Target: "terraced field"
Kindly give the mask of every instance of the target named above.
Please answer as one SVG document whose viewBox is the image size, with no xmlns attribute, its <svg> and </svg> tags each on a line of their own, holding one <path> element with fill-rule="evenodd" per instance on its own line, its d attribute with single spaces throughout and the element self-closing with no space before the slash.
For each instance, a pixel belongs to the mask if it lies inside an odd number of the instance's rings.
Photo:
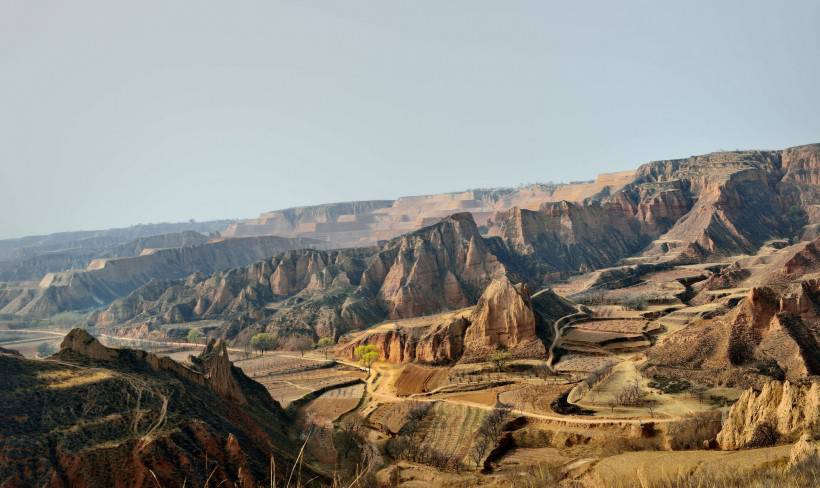
<svg viewBox="0 0 820 488">
<path fill-rule="evenodd" d="M 290 403 L 312 392 L 322 389 L 344 384 L 357 380 L 364 380 L 367 374 L 359 369 L 342 366 L 334 366 L 318 369 L 268 373 L 263 376 L 257 375 L 254 379 L 266 387 L 273 398 L 281 403 L 283 407 L 287 407 Z"/>
<path fill-rule="evenodd" d="M 638 348 L 647 347 L 651 344 L 647 337 L 642 334 L 630 334 L 619 332 L 604 331 L 581 328 L 573 328 L 566 332 L 561 340 L 560 347 L 572 351 L 593 353 L 604 353 L 611 351 L 629 350 Z"/>
<path fill-rule="evenodd" d="M 242 369 L 245 374 L 253 378 L 261 377 L 270 375 L 294 373 L 311 369 L 327 368 L 335 364 L 332 360 L 320 361 L 281 354 L 269 354 L 247 359 L 236 360 L 234 364 Z"/>
<path fill-rule="evenodd" d="M 556 371 L 563 372 L 589 373 L 614 363 L 618 361 L 614 358 L 605 356 L 592 356 L 577 354 L 567 354 L 561 358 L 555 367 Z"/>
<path fill-rule="evenodd" d="M 360 401 L 365 390 L 365 385 L 362 383 L 334 389 L 324 393 L 317 398 L 308 403 L 303 410 L 305 414 L 311 416 L 317 424 L 329 426 L 342 415 L 348 412 L 356 407 Z"/>
<path fill-rule="evenodd" d="M 421 366 L 413 364 L 408 364 L 404 368 L 395 382 L 396 395 L 401 396 L 406 396 L 417 393 L 427 392 L 431 391 L 447 382 L 448 372 L 448 368 L 437 368 Z"/>
<path fill-rule="evenodd" d="M 453 455 L 461 459 L 466 459 L 472 444 L 472 440 L 482 421 L 487 414 L 486 410 L 478 408 L 441 402 L 437 402 L 430 410 L 421 425 L 418 435 L 419 443 L 422 449 L 435 450 L 447 455 Z"/>
<path fill-rule="evenodd" d="M 640 334 L 644 332 L 649 324 L 649 322 L 644 320 L 618 319 L 613 319 L 609 320 L 599 320 L 577 323 L 572 326 L 580 330 L 585 330 L 617 333 L 630 334 Z"/>
<path fill-rule="evenodd" d="M 370 414 L 366 420 L 375 428 L 379 430 L 385 430 L 391 433 L 397 433 L 405 423 L 405 418 L 413 403 L 408 401 L 402 401 L 398 402 L 380 403 Z"/>
</svg>

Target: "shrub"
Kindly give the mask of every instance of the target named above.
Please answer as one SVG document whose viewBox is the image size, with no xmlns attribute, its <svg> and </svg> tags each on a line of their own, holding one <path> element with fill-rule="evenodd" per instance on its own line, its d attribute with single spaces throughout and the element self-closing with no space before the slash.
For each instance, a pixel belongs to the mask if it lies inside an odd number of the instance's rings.
<svg viewBox="0 0 820 488">
<path fill-rule="evenodd" d="M 662 391 L 663 393 L 670 394 L 680 393 L 687 390 L 691 389 L 692 386 L 690 382 L 686 380 L 677 378 L 671 378 L 663 376 L 655 376 L 648 384 L 649 387 Z"/>
<path fill-rule="evenodd" d="M 203 338 L 203 334 L 198 328 L 193 328 L 188 331 L 186 338 L 189 343 L 198 343 Z"/>
<path fill-rule="evenodd" d="M 504 350 L 497 350 L 491 355 L 490 360 L 495 366 L 498 371 L 502 371 L 508 362 L 511 356 L 509 352 Z"/>
<path fill-rule="evenodd" d="M 778 363 L 772 359 L 765 359 L 760 361 L 756 362 L 754 366 L 758 374 L 770 377 L 779 381 L 783 381 L 785 378 L 785 373 Z"/>
<path fill-rule="evenodd" d="M 752 437 L 746 445 L 747 448 L 751 448 L 766 447 L 774 445 L 777 442 L 778 434 L 774 426 L 769 422 L 763 422 L 756 427 L 752 435 Z"/>
<path fill-rule="evenodd" d="M 278 346 L 278 338 L 274 335 L 270 333 L 258 333 L 251 338 L 250 344 L 252 349 L 264 352 L 274 349 Z"/>
</svg>

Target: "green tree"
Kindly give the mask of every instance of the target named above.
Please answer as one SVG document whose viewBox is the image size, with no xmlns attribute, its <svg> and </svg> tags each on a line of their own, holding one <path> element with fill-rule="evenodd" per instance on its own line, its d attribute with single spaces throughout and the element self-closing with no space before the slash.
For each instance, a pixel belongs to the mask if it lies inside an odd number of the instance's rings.
<svg viewBox="0 0 820 488">
<path fill-rule="evenodd" d="M 511 356 L 509 352 L 504 350 L 497 350 L 491 355 L 490 360 L 495 366 L 498 371 L 503 370 L 508 362 Z"/>
<path fill-rule="evenodd" d="M 270 333 L 258 333 L 252 337 L 250 342 L 252 349 L 260 351 L 263 353 L 269 350 L 275 349 L 278 345 L 278 338 L 274 335 Z"/>
<path fill-rule="evenodd" d="M 187 335 L 187 341 L 190 343 L 199 343 L 199 341 L 203 339 L 203 334 L 200 330 L 196 328 L 191 328 L 193 329 L 190 329 Z"/>
<path fill-rule="evenodd" d="M 56 352 L 56 349 L 53 343 L 49 342 L 41 342 L 37 347 L 37 352 L 39 357 L 46 357 L 50 356 Z"/>
<path fill-rule="evenodd" d="M 334 344 L 333 337 L 323 337 L 318 340 L 317 347 L 320 348 L 324 353 L 325 359 L 327 359 L 328 349 Z"/>
<path fill-rule="evenodd" d="M 370 345 L 363 345 L 357 346 L 354 350 L 354 356 L 360 363 L 366 367 L 369 375 L 371 366 L 379 357 L 379 350 L 377 346 L 368 344 Z"/>
</svg>

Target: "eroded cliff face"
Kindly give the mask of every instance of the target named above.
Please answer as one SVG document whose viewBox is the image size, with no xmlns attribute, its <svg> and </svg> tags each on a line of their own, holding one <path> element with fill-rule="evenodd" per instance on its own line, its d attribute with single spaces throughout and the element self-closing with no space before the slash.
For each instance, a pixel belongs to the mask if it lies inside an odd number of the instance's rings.
<svg viewBox="0 0 820 488">
<path fill-rule="evenodd" d="M 73 329 L 64 338 L 56 357 L 66 360 L 86 359 L 106 363 L 136 365 L 143 365 L 156 373 L 169 372 L 191 382 L 207 387 L 220 396 L 239 405 L 246 404 L 248 400 L 242 390 L 241 383 L 250 381 L 240 369 L 234 367 L 229 359 L 225 343 L 221 340 L 210 340 L 205 349 L 199 356 L 191 356 L 192 367 L 187 367 L 165 356 L 159 356 L 137 349 L 117 349 L 104 346 L 98 340 L 83 329 Z"/>
<path fill-rule="evenodd" d="M 669 201 L 680 208 L 691 205 L 685 214 L 670 212 L 679 215 L 672 225 L 659 237 L 659 241 L 675 246 L 695 244 L 708 254 L 734 254 L 753 251 L 768 238 L 787 235 L 791 231 L 782 217 L 786 206 L 778 188 L 778 183 L 783 176 L 780 151 L 737 151 L 696 156 L 686 159 L 649 163 L 639 168 L 634 185 L 646 190 L 641 202 L 667 191 L 680 191 L 681 195 Z"/>
<path fill-rule="evenodd" d="M 649 242 L 649 238 L 641 233 L 639 223 L 631 214 L 625 213 L 618 205 L 592 203 L 587 206 L 568 202 L 544 203 L 538 211 L 533 211 L 515 208 L 495 215 L 489 234 L 500 236 L 514 252 L 524 259 L 526 267 L 538 275 L 533 278 L 540 281 L 557 274 L 590 270 L 611 265 L 638 251 Z"/>
<path fill-rule="evenodd" d="M 432 224 L 450 215 L 469 210 L 478 224 L 483 226 L 494 213 L 516 207 L 535 210 L 545 201 L 570 201 L 579 202 L 601 191 L 615 191 L 632 180 L 633 171 L 625 171 L 620 173 L 602 174 L 594 181 L 565 184 L 536 184 L 518 188 L 481 189 L 439 194 L 404 197 L 386 201 L 360 201 L 291 208 L 263 213 L 258 218 L 235 223 L 226 230 L 225 236 L 272 235 L 315 238 L 329 241 L 333 247 L 353 247 L 374 245 L 380 240 L 387 240 Z"/>
<path fill-rule="evenodd" d="M 799 205 L 807 214 L 807 224 L 817 226 L 820 222 L 820 143 L 790 148 L 782 151 L 782 164 L 785 174 L 780 184 L 780 191 L 788 199 L 790 203 Z"/>
<path fill-rule="evenodd" d="M 243 340 L 258 330 L 300 327 L 300 333 L 335 336 L 385 320 L 411 317 L 472 306 L 491 280 L 506 276 L 536 289 L 577 272 L 638 263 L 667 264 L 700 262 L 715 256 L 753 252 L 769 238 L 796 235 L 795 222 L 786 217 L 794 205 L 809 209 L 817 145 L 782 151 L 737 151 L 648 163 L 630 175 L 631 183 L 605 186 L 582 203 L 542 201 L 535 211 L 520 207 L 481 216 L 491 237 L 483 238 L 471 214 L 459 213 L 375 247 L 328 252 L 299 250 L 248 266 L 207 276 L 193 276 L 186 282 L 149 283 L 100 313 L 92 322 L 102 325 L 126 324 L 137 327 L 202 319 L 227 320 L 223 336 Z M 310 219 L 334 219 L 389 210 L 382 201 L 372 208 L 346 209 L 338 215 L 331 209 L 318 210 Z M 64 288 L 49 287 L 49 303 L 74 302 Z M 812 267 L 817 256 L 801 255 L 794 258 L 793 267 Z M 25 301 L 26 292 L 6 292 L 8 303 Z M 717 279 L 746 279 L 721 274 Z M 79 293 L 88 298 L 90 288 Z"/>
<path fill-rule="evenodd" d="M 548 289 L 531 297 L 525 283 L 513 284 L 506 276 L 491 282 L 486 288 L 476 306 L 427 318 L 423 317 L 383 324 L 355 335 L 347 342 L 339 346 L 338 352 L 349 359 L 355 359 L 354 354 L 356 346 L 372 344 L 378 346 L 381 360 L 397 363 L 418 362 L 436 364 L 463 361 L 485 360 L 488 355 L 497 350 L 506 350 L 516 357 L 536 358 L 545 356 L 546 350 L 543 340 L 551 331 L 550 324 L 562 316 L 575 312 L 575 306 Z M 544 332 L 543 337 L 538 332 Z"/>
<path fill-rule="evenodd" d="M 34 361 L 0 351 L 0 392 L 5 420 L 0 425 L 0 484 L 13 488 L 30 486 L 83 487 L 111 486 L 141 488 L 178 485 L 181 479 L 196 487 L 211 483 L 233 487 L 253 487 L 270 476 L 269 456 L 276 456 L 277 479 L 287 475 L 298 450 L 287 429 L 292 422 L 262 386 L 247 378 L 228 361 L 223 344 L 214 341 L 190 368 L 143 351 L 105 348 L 83 330 L 71 331 L 53 361 Z"/>
<path fill-rule="evenodd" d="M 513 285 L 506 277 L 492 282 L 481 296 L 470 317 L 471 324 L 465 335 L 464 356 L 472 357 L 486 355 L 497 349 L 507 350 L 516 355 L 535 357 L 544 354 L 546 350 L 536 333 L 536 317 L 532 304 L 529 291 L 524 284 Z"/>
<path fill-rule="evenodd" d="M 536 211 L 515 208 L 496 214 L 488 223 L 490 235 L 500 236 L 536 274 L 535 279 L 550 279 L 570 272 L 585 271 L 616 265 L 622 259 L 640 254 L 644 257 L 667 261 L 694 262 L 712 255 L 728 255 L 753 252 L 768 239 L 793 235 L 797 232 L 794 211 L 789 218 L 784 218 L 794 204 L 809 209 L 813 197 L 811 189 L 817 148 L 813 146 L 795 153 L 751 151 L 716 153 L 684 159 L 648 163 L 638 168 L 632 182 L 613 192 L 602 192 L 582 203 L 546 202 Z M 782 162 L 787 157 L 792 172 Z"/>
<path fill-rule="evenodd" d="M 361 286 L 363 290 L 376 290 L 376 296 L 385 303 L 389 318 L 397 318 L 417 316 L 440 310 L 456 309 L 471 305 L 491 280 L 505 275 L 507 270 L 480 235 L 470 214 L 455 214 L 435 225 L 398 238 L 389 244 L 373 258 L 363 276 Z"/>
<path fill-rule="evenodd" d="M 814 382 L 807 385 L 797 385 L 788 381 L 782 382 L 773 381 L 768 383 L 758 392 L 752 389 L 746 390 L 731 408 L 717 437 L 717 442 L 722 449 L 738 449 L 746 447 L 759 447 L 776 442 L 793 442 L 806 432 L 813 438 L 820 438 L 820 384 Z"/>
<path fill-rule="evenodd" d="M 300 323 L 318 336 L 343 334 L 352 327 L 364 327 L 385 319 L 409 317 L 462 308 L 474 304 L 489 281 L 506 275 L 508 271 L 501 259 L 506 251 L 500 243 L 483 239 L 469 214 L 457 214 L 435 224 L 389 242 L 378 248 L 347 249 L 338 251 L 299 250 L 286 252 L 242 268 L 236 268 L 209 276 L 193 275 L 184 281 L 150 283 L 114 303 L 91 320 L 99 326 L 106 327 L 122 323 L 153 325 L 200 319 L 238 319 L 244 324 L 259 322 L 274 328 L 291 327 Z"/>
</svg>

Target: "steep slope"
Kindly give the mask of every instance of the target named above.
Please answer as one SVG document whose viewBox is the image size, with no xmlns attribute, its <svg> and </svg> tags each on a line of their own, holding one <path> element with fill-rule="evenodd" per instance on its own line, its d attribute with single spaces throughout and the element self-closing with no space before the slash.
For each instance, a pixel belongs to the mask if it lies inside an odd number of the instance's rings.
<svg viewBox="0 0 820 488">
<path fill-rule="evenodd" d="M 580 271 L 586 271 L 615 264 L 621 259 L 638 252 L 650 241 L 649 237 L 642 234 L 639 222 L 616 205 L 595 202 L 585 205 L 565 202 L 543 204 L 538 211 L 515 208 L 496 215 L 489 225 L 490 235 L 500 236 L 524 261 L 524 266 L 546 279 Z"/>
<path fill-rule="evenodd" d="M 286 430 L 291 421 L 262 386 L 249 379 L 228 361 L 223 342 L 212 342 L 190 368 L 143 351 L 108 349 L 78 328 L 67 335 L 59 352 L 49 360 L 33 361 L 0 352 L 0 365 L 4 372 L 0 380 L 0 485 L 12 487 L 42 486 L 71 487 L 117 486 L 128 487 L 177 486 L 184 479 L 189 486 L 204 486 L 207 479 L 222 486 L 253 487 L 270 477 L 269 459 L 274 456 L 280 480 L 298 451 Z"/>
<path fill-rule="evenodd" d="M 167 279 L 180 278 L 195 272 L 211 273 L 220 270 L 244 265 L 283 250 L 319 244 L 312 241 L 271 237 L 222 240 L 194 246 L 146 250 L 138 256 L 123 258 L 94 260 L 86 269 L 47 274 L 40 282 L 34 297 L 26 303 L 18 303 L 12 308 L 8 303 L 0 312 L 34 316 L 44 316 L 67 310 L 76 310 L 100 306 L 128 293 L 153 279 Z"/>
<path fill-rule="evenodd" d="M 649 352 L 650 362 L 661 368 L 689 368 L 708 370 L 715 373 L 709 381 L 741 381 L 747 384 L 758 384 L 761 372 L 796 380 L 820 373 L 820 278 L 819 241 L 799 243 L 768 254 L 740 259 L 703 282 L 694 302 L 709 305 L 713 303 L 722 304 L 723 314 L 697 322 L 669 336 Z"/>
<path fill-rule="evenodd" d="M 373 292 L 386 305 L 389 318 L 411 317 L 440 310 L 460 308 L 474 303 L 486 285 L 494 278 L 502 276 L 508 271 L 498 258 L 504 259 L 503 250 L 482 238 L 470 214 L 463 213 L 453 215 L 434 225 L 400 237 L 387 244 L 371 261 L 362 278 L 361 289 Z"/>
<path fill-rule="evenodd" d="M 648 199 L 669 191 L 680 191 L 683 195 L 675 200 L 680 203 L 689 202 L 691 206 L 658 240 L 657 245 L 675 248 L 694 244 L 708 254 L 733 254 L 753 251 L 768 238 L 786 235 L 791 231 L 782 217 L 787 206 L 778 191 L 778 183 L 784 175 L 780 151 L 737 151 L 716 153 L 679 160 L 661 161 L 645 164 L 638 169 L 636 179 L 632 186 L 637 188 L 642 195 L 637 205 L 645 204 Z M 680 214 L 680 209 L 670 215 Z"/>
<path fill-rule="evenodd" d="M 780 192 L 786 197 L 790 204 L 799 206 L 805 213 L 805 221 L 801 224 L 808 224 L 804 232 L 813 233 L 815 237 L 820 223 L 820 143 L 790 148 L 782 151 L 782 167 L 786 172 L 780 183 Z"/>
</svg>

